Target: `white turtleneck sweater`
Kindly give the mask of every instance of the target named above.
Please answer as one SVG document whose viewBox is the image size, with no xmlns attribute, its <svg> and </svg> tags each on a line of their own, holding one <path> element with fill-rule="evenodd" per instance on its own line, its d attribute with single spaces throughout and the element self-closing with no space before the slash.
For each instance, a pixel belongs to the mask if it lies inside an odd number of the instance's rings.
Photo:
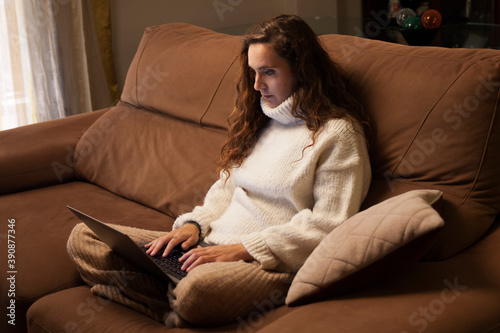
<svg viewBox="0 0 500 333">
<path fill-rule="evenodd" d="M 216 244 L 229 244 L 242 243 L 246 249 L 261 265 L 263 269 L 285 272 L 296 272 L 321 240 L 336 227 L 358 211 L 363 200 L 367 193 L 371 177 L 371 172 L 365 140 L 360 127 L 356 131 L 352 123 L 343 119 L 331 119 L 317 135 L 314 145 L 305 149 L 312 141 L 312 133 L 301 120 L 291 114 L 292 96 L 275 108 L 270 108 L 262 99 L 261 104 L 264 114 L 271 118 L 270 123 L 262 132 L 253 150 L 240 167 L 234 168 L 228 181 L 224 185 L 224 176 L 209 189 L 202 206 L 198 206 L 191 212 L 179 216 L 174 224 L 174 230 L 189 221 L 197 222 L 201 227 L 205 242 Z"/>
</svg>

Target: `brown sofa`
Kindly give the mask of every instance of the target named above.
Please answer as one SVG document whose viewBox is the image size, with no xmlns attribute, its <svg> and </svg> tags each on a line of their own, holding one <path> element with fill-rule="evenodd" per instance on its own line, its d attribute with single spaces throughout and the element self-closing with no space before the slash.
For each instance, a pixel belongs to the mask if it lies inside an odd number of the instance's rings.
<svg viewBox="0 0 500 333">
<path fill-rule="evenodd" d="M 264 332 L 500 332 L 500 267 L 498 260 L 500 233 L 496 221 L 500 208 L 500 173 L 496 164 L 500 154 L 499 122 L 500 52 L 493 50 L 451 49 L 403 46 L 349 36 L 327 35 L 320 37 L 333 57 L 353 76 L 371 118 L 373 133 L 371 152 L 373 178 L 370 191 L 363 208 L 413 189 L 438 189 L 444 193 L 440 213 L 446 223 L 423 260 L 405 265 L 385 265 L 381 280 L 376 282 L 366 273 L 364 288 L 299 306 L 263 306 L 248 317 L 223 327 L 192 329 L 170 329 L 136 312 L 92 295 L 80 278 L 66 252 L 66 239 L 78 220 L 65 207 L 71 205 L 107 222 L 168 231 L 175 217 L 200 203 L 216 177 L 214 170 L 235 94 L 239 37 L 220 34 L 186 24 L 169 24 L 147 29 L 129 71 L 121 100 L 115 108 L 0 132 L 0 202 L 2 246 L 0 261 L 2 300 L 1 332 L 165 332 L 169 331 Z"/>
</svg>

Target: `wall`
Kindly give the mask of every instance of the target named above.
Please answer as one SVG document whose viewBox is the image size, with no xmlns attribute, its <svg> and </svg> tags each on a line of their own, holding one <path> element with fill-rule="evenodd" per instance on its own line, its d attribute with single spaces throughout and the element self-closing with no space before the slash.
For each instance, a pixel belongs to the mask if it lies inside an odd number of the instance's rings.
<svg viewBox="0 0 500 333">
<path fill-rule="evenodd" d="M 296 14 L 306 19 L 313 29 L 318 33 L 333 33 L 354 34 L 353 26 L 361 26 L 361 0 L 230 0 L 191 0 L 187 1 L 171 0 L 111 0 L 111 7 L 113 38 L 113 49 L 118 82 L 121 91 L 128 68 L 132 60 L 145 28 L 149 26 L 158 25 L 173 22 L 182 22 L 189 23 L 230 34 L 242 34 L 252 25 L 265 18 L 281 14 Z"/>
</svg>

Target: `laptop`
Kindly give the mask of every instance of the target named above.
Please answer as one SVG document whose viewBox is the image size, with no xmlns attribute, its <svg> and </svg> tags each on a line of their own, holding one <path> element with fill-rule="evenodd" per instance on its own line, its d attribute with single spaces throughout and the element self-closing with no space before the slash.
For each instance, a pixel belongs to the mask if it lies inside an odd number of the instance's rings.
<svg viewBox="0 0 500 333">
<path fill-rule="evenodd" d="M 84 223 L 106 244 L 116 253 L 152 274 L 165 280 L 173 282 L 177 284 L 181 279 L 187 275 L 187 272 L 181 270 L 182 263 L 178 259 L 189 250 L 183 250 L 180 245 L 176 246 L 167 257 L 162 257 L 163 249 L 154 257 L 146 253 L 147 249 L 143 246 L 137 244 L 127 235 L 109 225 L 98 220 L 72 207 L 66 206 L 72 212 Z M 206 243 L 201 241 L 194 246 L 210 246 Z"/>
</svg>

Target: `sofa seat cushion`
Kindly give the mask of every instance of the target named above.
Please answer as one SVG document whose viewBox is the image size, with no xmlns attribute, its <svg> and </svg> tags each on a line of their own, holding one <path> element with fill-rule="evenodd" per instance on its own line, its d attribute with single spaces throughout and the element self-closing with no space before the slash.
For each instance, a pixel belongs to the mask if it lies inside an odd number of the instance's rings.
<svg viewBox="0 0 500 333">
<path fill-rule="evenodd" d="M 200 332 L 200 329 L 191 329 L 169 328 L 140 313 L 92 294 L 88 286 L 79 286 L 49 295 L 35 302 L 29 310 L 27 316 L 29 333 L 64 332 L 90 332 L 111 333 L 120 332 L 149 333 L 182 332 L 187 333 Z M 256 311 L 247 318 L 241 318 L 235 323 L 208 329 L 212 332 L 254 332 L 266 325 L 280 318 L 290 312 L 290 308 L 283 306 L 274 310 L 271 314 L 262 312 L 268 309 L 267 304 L 259 304 L 263 310 Z"/>
<path fill-rule="evenodd" d="M 500 227 L 498 221 L 491 232 L 483 239 L 465 251 L 449 259 L 439 262 L 419 262 L 394 279 L 394 273 L 400 271 L 399 267 L 385 271 L 385 280 L 366 288 L 323 301 L 291 308 L 294 310 L 264 328 L 259 333 L 291 332 L 328 332 L 333 329 L 336 333 L 411 332 L 439 333 L 446 332 L 462 333 L 479 332 L 497 332 L 500 325 L 500 269 L 498 263 L 498 245 L 500 241 Z"/>
<path fill-rule="evenodd" d="M 478 332 L 494 332 L 493 328 L 500 326 L 500 270 L 496 254 L 500 240 L 500 227 L 495 229 L 482 241 L 455 257 L 441 262 L 419 262 L 397 279 L 392 278 L 392 271 L 387 271 L 385 280 L 373 286 L 335 298 L 298 307 L 282 306 L 262 316 L 262 312 L 256 312 L 232 325 L 211 328 L 209 332 L 258 332 L 265 333 L 288 332 L 329 332 L 333 330 L 340 333 L 365 332 L 396 332 L 428 332 L 432 333 L 451 332 L 463 333 Z M 147 317 L 123 307 L 92 295 L 88 287 L 80 286 L 47 296 L 35 302 L 28 312 L 28 322 L 30 333 L 91 331 L 96 332 L 200 332 L 199 329 L 168 329 Z M 259 305 L 263 311 L 270 306 L 264 302 Z"/>
<path fill-rule="evenodd" d="M 131 201 L 126 200 L 89 183 L 78 182 L 69 183 L 3 196 L 0 202 L 0 210 L 6 219 L 15 219 L 15 237 L 16 243 L 15 261 L 16 279 L 16 298 L 18 303 L 30 303 L 47 294 L 83 283 L 66 251 L 66 243 L 69 235 L 74 226 L 80 222 L 65 206 L 70 205 L 105 222 L 120 224 L 159 230 L 170 230 L 173 221 L 170 217 Z M 2 251 L 0 262 L 0 268 L 3 272 L 12 271 L 7 266 L 7 251 Z M 2 294 L 2 298 L 6 297 L 9 286 L 7 279 L 3 279 L 0 283 Z M 7 221 L 1 224 L 0 234 L 7 234 Z M 2 299 L 3 304 L 8 304 Z"/>
<path fill-rule="evenodd" d="M 174 332 L 178 330 L 169 330 L 162 324 L 138 312 L 105 299 L 91 294 L 89 286 L 79 286 L 49 295 L 35 302 L 29 310 L 27 315 L 29 332 L 35 333 L 58 332 L 145 332 L 155 333 Z"/>
</svg>

